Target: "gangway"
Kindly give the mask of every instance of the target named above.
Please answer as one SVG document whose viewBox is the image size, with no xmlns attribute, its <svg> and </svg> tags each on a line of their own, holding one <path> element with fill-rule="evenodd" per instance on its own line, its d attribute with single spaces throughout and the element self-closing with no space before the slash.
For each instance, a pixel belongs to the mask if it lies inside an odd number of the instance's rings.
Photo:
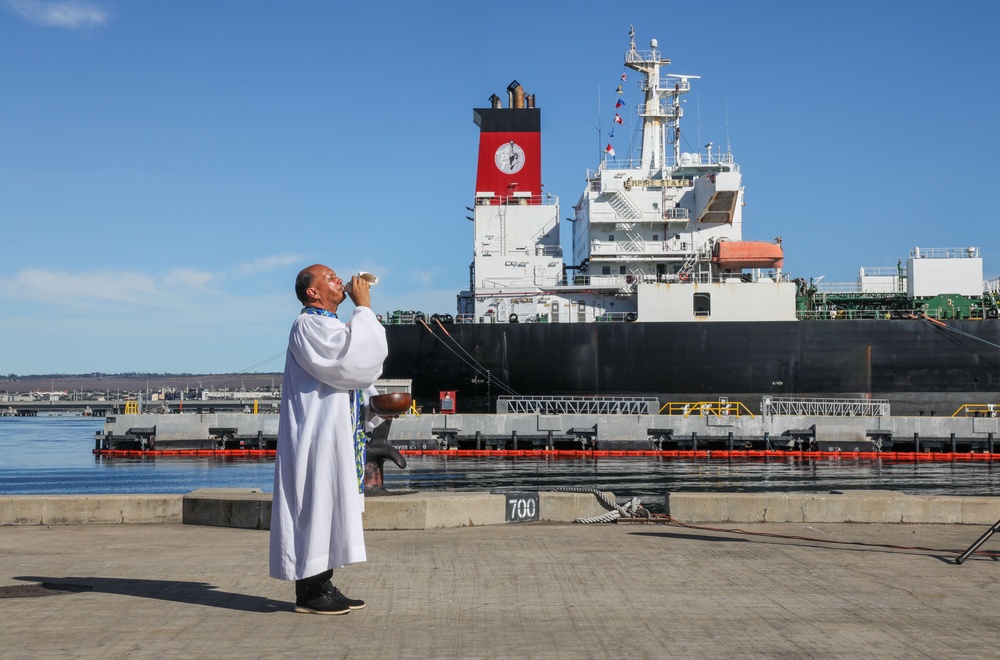
<svg viewBox="0 0 1000 660">
<path fill-rule="evenodd" d="M 600 415 L 623 415 L 656 414 L 659 404 L 655 397 L 615 397 L 509 396 L 500 396 L 497 401 L 497 414 L 520 413 L 552 415 L 561 414 Z"/>
<path fill-rule="evenodd" d="M 761 406 L 763 415 L 827 416 L 856 417 L 883 417 L 890 416 L 890 405 L 887 399 L 852 399 L 763 397 Z"/>
</svg>

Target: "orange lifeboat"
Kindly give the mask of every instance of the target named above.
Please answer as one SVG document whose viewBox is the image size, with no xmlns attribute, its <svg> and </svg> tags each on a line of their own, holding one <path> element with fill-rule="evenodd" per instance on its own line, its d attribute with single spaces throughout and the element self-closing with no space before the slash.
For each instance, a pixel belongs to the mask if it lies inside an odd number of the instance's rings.
<svg viewBox="0 0 1000 660">
<path fill-rule="evenodd" d="M 713 251 L 712 262 L 725 269 L 760 268 L 783 268 L 783 250 L 779 244 L 753 241 L 724 241 L 716 244 Z"/>
</svg>

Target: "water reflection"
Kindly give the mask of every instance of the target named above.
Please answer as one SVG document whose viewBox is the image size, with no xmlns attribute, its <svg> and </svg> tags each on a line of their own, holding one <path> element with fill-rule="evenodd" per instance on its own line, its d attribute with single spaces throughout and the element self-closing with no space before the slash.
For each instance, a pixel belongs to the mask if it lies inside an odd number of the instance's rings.
<svg viewBox="0 0 1000 660">
<path fill-rule="evenodd" d="M 613 458 L 584 459 L 524 458 L 454 458 L 430 456 L 409 458 L 409 467 L 402 471 L 387 465 L 386 484 L 389 489 L 482 490 L 539 490 L 557 487 L 585 487 L 613 491 L 619 498 L 636 496 L 653 507 L 663 503 L 665 492 L 690 491 L 735 492 L 822 492 L 863 489 L 890 490 L 922 495 L 1000 495 L 1000 472 L 990 463 L 900 463 L 877 460 L 815 460 L 792 457 L 777 459 L 737 459 Z"/>
<path fill-rule="evenodd" d="M 882 460 L 816 460 L 791 457 L 776 459 L 576 458 L 510 458 L 409 456 L 406 471 L 387 463 L 385 481 L 389 490 L 467 490 L 542 490 L 560 487 L 598 488 L 616 493 L 619 498 L 638 497 L 654 511 L 662 507 L 666 491 L 720 491 L 727 492 L 800 491 L 822 492 L 859 489 L 891 490 L 924 495 L 1000 495 L 1000 474 L 992 462 L 893 462 Z M 78 417 L 41 418 L 0 418 L 0 494 L 183 493 L 206 487 L 258 488 L 268 493 L 272 486 L 274 459 L 198 457 L 126 458 L 93 457 L 93 434 L 102 428 L 103 420 Z"/>
</svg>

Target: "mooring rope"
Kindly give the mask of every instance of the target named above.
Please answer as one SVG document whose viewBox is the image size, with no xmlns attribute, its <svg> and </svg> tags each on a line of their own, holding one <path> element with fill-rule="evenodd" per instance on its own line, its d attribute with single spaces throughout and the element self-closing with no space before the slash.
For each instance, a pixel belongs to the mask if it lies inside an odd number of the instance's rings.
<svg viewBox="0 0 1000 660">
<path fill-rule="evenodd" d="M 584 524 L 614 522 L 620 518 L 648 518 L 650 514 L 642 505 L 638 497 L 633 497 L 623 506 L 608 497 L 601 490 L 594 488 L 568 487 L 555 487 L 555 491 L 593 494 L 604 507 L 609 509 L 606 513 L 591 517 L 577 519 L 573 522 Z"/>
</svg>

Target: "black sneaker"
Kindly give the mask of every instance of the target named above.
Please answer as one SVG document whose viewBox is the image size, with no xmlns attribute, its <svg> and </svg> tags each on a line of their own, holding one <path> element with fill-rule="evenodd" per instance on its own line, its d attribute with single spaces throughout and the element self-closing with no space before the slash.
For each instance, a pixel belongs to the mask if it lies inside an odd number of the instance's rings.
<svg viewBox="0 0 1000 660">
<path fill-rule="evenodd" d="M 318 595 L 308 600 L 300 600 L 296 601 L 294 611 L 297 613 L 308 613 L 313 614 L 336 615 L 349 613 L 351 609 L 349 605 L 336 598 L 330 593 L 323 591 Z"/>
<path fill-rule="evenodd" d="M 350 598 L 345 595 L 337 588 L 329 582 L 323 587 L 327 589 L 327 594 L 337 602 L 345 605 L 351 610 L 358 610 L 365 607 L 365 603 L 363 600 Z"/>
</svg>

